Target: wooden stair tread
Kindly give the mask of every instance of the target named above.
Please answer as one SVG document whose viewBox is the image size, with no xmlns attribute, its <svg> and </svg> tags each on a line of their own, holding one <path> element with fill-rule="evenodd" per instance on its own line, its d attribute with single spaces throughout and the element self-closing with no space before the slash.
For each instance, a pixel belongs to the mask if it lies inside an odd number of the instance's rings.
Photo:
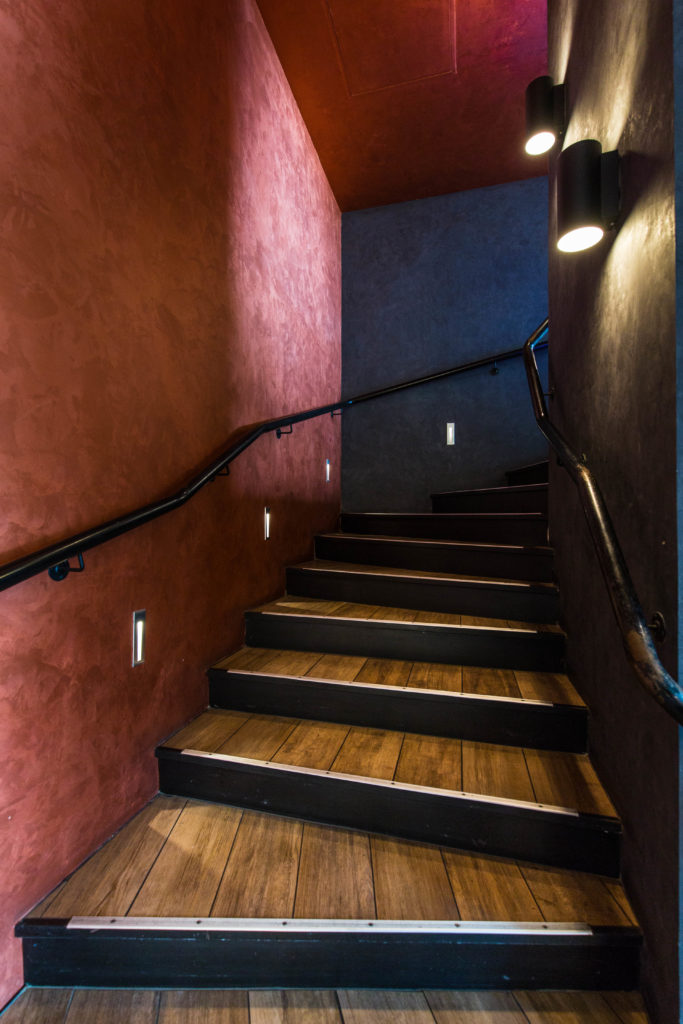
<svg viewBox="0 0 683 1024">
<path fill-rule="evenodd" d="M 554 593 L 557 589 L 554 583 L 541 581 L 536 582 L 506 579 L 498 577 L 477 576 L 458 573 L 451 573 L 411 569 L 403 569 L 399 567 L 383 566 L 318 559 L 314 559 L 298 564 L 293 568 L 348 573 L 396 576 L 418 580 L 422 579 L 449 582 L 462 582 L 476 584 L 491 584 L 512 589 L 519 588 L 526 590 L 535 589 Z"/>
<path fill-rule="evenodd" d="M 196 990 L 77 989 L 26 988 L 0 1017 L 2 1024 L 84 1024 L 95 1021 L 99 1024 L 118 1024 L 125 1019 L 130 1024 L 185 1024 L 202 1019 L 203 1024 L 270 1024 L 287 1021 L 291 1024 L 447 1024 L 570 1024 L 584 1020 L 597 1024 L 649 1024 L 640 995 L 632 992 L 426 991 L 366 990 Z"/>
<path fill-rule="evenodd" d="M 562 630 L 557 624 L 531 623 L 453 613 L 422 611 L 325 599 L 291 596 L 285 596 L 252 609 L 257 612 L 290 615 L 417 623 L 424 624 L 462 626 L 520 630 L 564 635 Z"/>
<path fill-rule="evenodd" d="M 260 714 L 242 716 L 237 720 L 232 712 L 211 708 L 162 745 L 172 749 L 192 749 L 335 773 L 389 780 L 423 786 L 575 809 L 581 813 L 617 817 L 613 807 L 586 755 L 535 750 L 357 726 Z"/>
<path fill-rule="evenodd" d="M 510 512 L 450 512 L 438 513 L 425 511 L 421 512 L 394 512 L 380 511 L 358 512 L 350 510 L 342 512 L 342 516 L 355 517 L 361 516 L 380 521 L 384 519 L 397 518 L 408 521 L 412 521 L 436 519 L 452 519 L 456 520 L 464 518 L 503 519 L 520 518 L 524 520 L 537 519 L 535 520 L 547 519 L 547 513 L 537 511 L 525 512 L 516 511 Z"/>
<path fill-rule="evenodd" d="M 620 884 L 599 876 L 470 853 L 285 818 L 262 812 L 159 795 L 28 915 L 28 919 L 45 918 L 151 916 L 166 917 L 298 917 L 439 920 L 585 922 L 591 926 L 634 927 L 635 920 Z"/>
<path fill-rule="evenodd" d="M 514 484 L 510 485 L 502 484 L 497 486 L 473 488 L 459 489 L 445 491 L 431 492 L 430 497 L 440 496 L 463 495 L 473 495 L 497 493 L 503 494 L 514 493 L 536 493 L 548 491 L 549 485 L 546 481 L 532 484 Z"/>
<path fill-rule="evenodd" d="M 351 531 L 332 531 L 318 535 L 325 538 L 365 540 L 380 543 L 384 541 L 399 542 L 411 545 L 444 545 L 455 548 L 468 548 L 502 550 L 511 550 L 551 554 L 553 550 L 550 546 L 537 544 L 515 544 L 486 541 L 467 541 L 439 538 L 406 537 L 405 535 L 373 534 L 368 534 Z"/>
<path fill-rule="evenodd" d="M 261 671 L 273 675 L 298 676 L 329 680 L 478 694 L 536 700 L 583 707 L 584 703 L 565 674 L 486 668 L 358 656 L 244 647 L 235 653 L 219 660 L 213 668 L 222 670 Z"/>
</svg>

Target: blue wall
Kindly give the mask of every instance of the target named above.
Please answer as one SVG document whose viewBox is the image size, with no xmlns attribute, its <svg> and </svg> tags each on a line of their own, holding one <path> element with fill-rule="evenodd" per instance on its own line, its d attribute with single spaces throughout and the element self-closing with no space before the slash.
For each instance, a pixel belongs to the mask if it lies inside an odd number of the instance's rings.
<svg viewBox="0 0 683 1024">
<path fill-rule="evenodd" d="M 543 177 L 423 200 L 345 213 L 342 220 L 343 310 L 342 374 L 343 394 L 349 396 L 520 345 L 547 314 L 547 179 Z M 427 510 L 430 491 L 502 483 L 504 470 L 546 457 L 546 447 L 533 419 L 521 359 L 502 364 L 497 377 L 485 369 L 351 409 L 343 415 L 342 501 L 346 510 Z M 447 421 L 455 422 L 456 446 L 444 445 Z"/>
</svg>

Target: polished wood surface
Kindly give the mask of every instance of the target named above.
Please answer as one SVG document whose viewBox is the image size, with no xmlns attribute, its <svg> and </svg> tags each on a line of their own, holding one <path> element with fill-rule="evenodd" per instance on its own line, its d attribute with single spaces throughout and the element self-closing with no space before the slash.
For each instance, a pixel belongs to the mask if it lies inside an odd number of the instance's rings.
<svg viewBox="0 0 683 1024">
<path fill-rule="evenodd" d="M 306 824 L 304 829 L 296 894 L 292 916 L 299 918 L 331 917 L 346 918 L 376 918 L 376 910 L 369 836 L 362 833 L 320 825 Z"/>
<path fill-rule="evenodd" d="M 231 848 L 243 813 L 236 808 L 218 805 L 197 804 L 180 816 L 130 908 L 130 914 L 134 916 L 166 916 L 170 905 L 177 909 L 173 916 L 204 917 L 210 913 L 222 875 L 226 852 Z"/>
<path fill-rule="evenodd" d="M 353 602 L 327 600 L 309 597 L 285 595 L 285 596 L 260 606 L 255 611 L 295 615 L 309 615 L 410 622 L 459 625 L 505 629 L 509 628 L 545 632 L 563 633 L 560 627 L 554 624 L 539 624 L 453 613 L 444 613 L 383 606 Z"/>
<path fill-rule="evenodd" d="M 159 1003 L 159 1015 L 156 1024 L 250 1024 L 255 1018 L 250 1015 L 249 994 L 244 991 L 204 991 L 182 990 L 160 992 Z"/>
<path fill-rule="evenodd" d="M 224 861 L 229 853 L 230 871 L 223 873 L 210 914 L 219 917 L 277 917 L 290 915 L 296 893 L 303 829 L 303 823 L 296 820 L 244 810 L 231 851 L 225 850 Z M 269 857 L 262 856 L 264 848 L 268 850 Z M 272 869 L 273 864 L 277 864 L 277 870 Z"/>
<path fill-rule="evenodd" d="M 559 673 L 551 673 L 405 661 L 360 656 L 287 651 L 262 648 L 242 648 L 239 652 L 218 661 L 214 668 L 258 671 L 273 675 L 293 675 L 348 682 L 361 682 L 403 687 L 452 691 L 583 706 L 583 702 L 566 676 Z M 297 671 L 290 671 L 292 665 L 297 665 Z"/>
<path fill-rule="evenodd" d="M 53 917 L 73 916 L 77 911 L 70 909 L 81 904 L 91 907 L 88 913 L 95 915 L 120 914 L 122 907 L 129 908 L 139 891 L 186 805 L 185 799 L 174 797 L 156 798 L 148 805 L 80 867 L 56 892 L 53 899 L 48 899 L 41 904 L 43 913 Z"/>
<path fill-rule="evenodd" d="M 455 920 L 459 917 L 440 848 L 384 837 L 373 836 L 371 841 L 377 916 L 384 919 Z"/>
<path fill-rule="evenodd" d="M 244 715 L 237 729 L 232 718 L 215 709 L 210 709 L 196 719 L 195 733 L 199 741 L 189 748 L 341 773 L 395 781 L 570 808 L 586 813 L 616 816 L 614 808 L 600 783 L 587 755 L 555 752 L 406 733 L 395 731 L 262 715 Z M 187 727 L 166 742 L 168 746 L 183 749 L 181 739 L 188 736 Z M 221 743 L 223 722 L 227 738 Z M 205 745 L 201 740 L 204 735 L 211 738 Z"/>
<path fill-rule="evenodd" d="M 582 921 L 595 925 L 630 925 L 636 922 L 620 883 L 601 877 L 380 836 L 204 802 L 159 796 L 33 912 L 38 917 L 155 915 L 161 916 L 267 917 L 436 918 L 477 920 Z"/>
<path fill-rule="evenodd" d="M 637 993 L 428 991 L 356 990 L 322 991 L 310 990 L 220 991 L 202 990 L 160 991 L 43 989 L 25 989 L 0 1017 L 2 1024 L 178 1024 L 589 1024 L 649 1024 L 642 1002 Z"/>
</svg>

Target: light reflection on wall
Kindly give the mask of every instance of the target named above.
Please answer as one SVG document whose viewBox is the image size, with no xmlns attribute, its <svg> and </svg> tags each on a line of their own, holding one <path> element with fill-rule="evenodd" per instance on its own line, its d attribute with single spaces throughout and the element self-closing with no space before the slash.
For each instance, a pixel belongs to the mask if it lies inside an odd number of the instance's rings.
<svg viewBox="0 0 683 1024">
<path fill-rule="evenodd" d="M 551 72 L 556 82 L 565 82 L 568 92 L 568 122 L 563 143 L 564 148 L 584 138 L 597 138 L 605 151 L 618 148 L 634 106 L 634 98 L 640 81 L 646 54 L 640 43 L 646 32 L 648 20 L 651 16 L 648 4 L 633 5 L 629 17 L 605 18 L 603 24 L 605 38 L 601 42 L 602 61 L 588 68 L 582 66 L 580 75 L 573 75 L 572 55 L 576 25 L 577 0 L 564 0 L 551 22 L 551 32 L 555 35 L 554 62 Z"/>
</svg>

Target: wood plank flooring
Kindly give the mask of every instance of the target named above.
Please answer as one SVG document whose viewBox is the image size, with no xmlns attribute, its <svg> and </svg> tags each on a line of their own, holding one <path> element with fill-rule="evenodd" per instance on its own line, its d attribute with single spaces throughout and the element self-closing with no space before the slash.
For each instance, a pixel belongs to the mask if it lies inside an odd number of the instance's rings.
<svg viewBox="0 0 683 1024">
<path fill-rule="evenodd" d="M 350 682 L 379 684 L 401 687 L 443 690 L 546 701 L 553 703 L 585 706 L 565 674 L 497 669 L 434 663 L 416 662 L 358 656 L 246 647 L 216 662 L 215 669 L 255 671 L 276 675 L 290 675 Z"/>
<path fill-rule="evenodd" d="M 537 750 L 364 727 L 213 709 L 209 709 L 163 744 L 176 749 L 192 749 L 354 775 L 547 804 L 575 809 L 581 812 L 616 816 L 615 810 L 598 779 L 587 755 Z"/>
<path fill-rule="evenodd" d="M 288 595 L 260 606 L 255 610 L 261 612 L 274 612 L 282 614 L 327 616 L 339 618 L 370 619 L 455 625 L 518 629 L 563 634 L 561 628 L 557 624 L 531 623 L 453 613 L 433 612 L 349 602 Z"/>
<path fill-rule="evenodd" d="M 601 877 L 310 823 L 249 810 L 159 795 L 28 915 L 34 917 L 108 916 L 321 917 L 327 918 L 570 921 L 609 926 L 633 926 L 636 922 L 620 883 Z"/>
<path fill-rule="evenodd" d="M 608 992 L 510 992 L 440 991 L 408 992 L 385 990 L 293 991 L 218 991 L 186 990 L 176 991 L 36 989 L 26 989 L 0 1016 L 2 1024 L 126 1024 L 587 1024 L 649 1024 L 640 996 L 634 993 Z"/>
</svg>

